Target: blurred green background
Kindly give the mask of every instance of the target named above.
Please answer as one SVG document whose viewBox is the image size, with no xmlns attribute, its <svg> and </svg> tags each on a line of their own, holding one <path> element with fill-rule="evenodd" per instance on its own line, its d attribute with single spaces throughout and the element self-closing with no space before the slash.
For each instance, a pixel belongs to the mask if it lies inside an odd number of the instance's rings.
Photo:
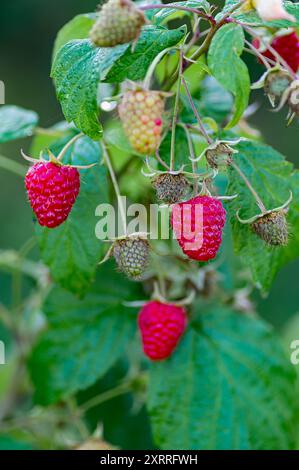
<svg viewBox="0 0 299 470">
<path fill-rule="evenodd" d="M 34 110 L 40 115 L 40 126 L 48 127 L 63 118 L 59 104 L 56 99 L 53 84 L 49 77 L 52 47 L 57 31 L 69 20 L 77 14 L 94 10 L 97 4 L 96 0 L 53 0 L 49 2 L 42 0 L 1 0 L 0 13 L 0 80 L 4 81 L 6 89 L 6 104 L 13 104 Z M 0 169 L 1 202 L 0 207 L 0 249 L 19 249 L 33 233 L 32 214 L 26 199 L 22 179 Z M 268 102 L 263 96 L 262 91 L 252 93 L 252 101 L 257 103 L 259 107 L 257 112 L 251 119 L 251 123 L 260 129 L 266 141 L 283 154 L 298 167 L 299 163 L 298 146 L 298 137 L 299 123 L 295 120 L 290 127 L 286 127 L 285 110 L 279 113 L 272 112 Z M 268 298 L 262 299 L 257 292 L 254 297 L 258 305 L 259 313 L 277 327 L 281 327 L 290 317 L 298 311 L 298 288 L 299 260 L 287 266 L 280 272 Z M 0 153 L 20 161 L 20 147 L 28 150 L 30 139 L 19 141 L 0 146 Z M 10 277 L 0 272 L 0 301 L 8 302 Z M 262 72 L 261 66 L 252 58 L 247 58 L 252 78 L 256 80 Z"/>
</svg>

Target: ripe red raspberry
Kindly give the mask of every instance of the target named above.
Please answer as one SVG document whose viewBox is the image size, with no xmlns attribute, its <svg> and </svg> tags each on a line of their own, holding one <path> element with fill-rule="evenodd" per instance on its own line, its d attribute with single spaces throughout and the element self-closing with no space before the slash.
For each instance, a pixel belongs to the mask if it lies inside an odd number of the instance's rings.
<svg viewBox="0 0 299 470">
<path fill-rule="evenodd" d="M 123 124 L 124 130 L 129 140 L 132 147 L 139 153 L 148 155 L 154 153 L 160 144 L 163 128 L 162 116 L 164 109 L 164 99 L 162 94 L 157 91 L 145 90 L 139 87 L 132 90 L 128 90 L 124 95 L 121 103 L 119 107 L 119 115 Z"/>
<path fill-rule="evenodd" d="M 138 322 L 142 338 L 144 354 L 152 360 L 162 360 L 168 358 L 173 352 L 185 330 L 187 322 L 187 317 L 185 309 L 176 305 L 166 304 L 156 301 L 150 301 L 142 309 L 139 314 Z"/>
<path fill-rule="evenodd" d="M 45 226 L 49 228 L 53 228 L 58 226 L 66 220 L 78 195 L 80 187 L 80 176 L 78 170 L 70 166 L 59 165 L 51 162 L 36 162 L 28 171 L 25 180 L 25 185 L 27 190 L 30 203 L 33 210 L 37 217 L 38 221 L 41 226 Z"/>
<path fill-rule="evenodd" d="M 287 63 L 294 72 L 297 72 L 299 65 L 299 38 L 296 32 L 291 33 L 283 36 L 279 36 L 273 39 L 271 45 L 277 52 Z M 267 49 L 261 53 L 266 57 L 276 62 L 276 59 L 272 53 Z M 261 44 L 260 40 L 256 38 L 253 41 L 253 45 L 258 49 L 260 48 Z"/>
<path fill-rule="evenodd" d="M 212 259 L 216 256 L 222 241 L 222 233 L 226 219 L 226 212 L 220 200 L 209 196 L 198 196 L 190 200 L 173 206 L 171 221 L 173 229 L 179 244 L 186 255 L 190 258 L 199 261 L 207 261 Z"/>
</svg>

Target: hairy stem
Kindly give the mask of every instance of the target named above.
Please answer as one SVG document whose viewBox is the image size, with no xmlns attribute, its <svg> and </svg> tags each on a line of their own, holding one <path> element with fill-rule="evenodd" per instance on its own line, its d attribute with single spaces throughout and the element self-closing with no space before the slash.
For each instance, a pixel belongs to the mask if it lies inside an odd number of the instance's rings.
<svg viewBox="0 0 299 470">
<path fill-rule="evenodd" d="M 157 10 L 163 9 L 167 9 L 178 10 L 187 12 L 195 14 L 208 21 L 212 24 L 216 23 L 215 19 L 210 15 L 207 14 L 195 8 L 191 8 L 183 6 L 175 5 L 167 4 L 169 5 L 163 4 L 152 4 L 148 5 L 144 5 L 139 7 L 139 9 L 143 11 L 150 10 L 159 9 Z"/>
<path fill-rule="evenodd" d="M 98 406 L 103 403 L 119 396 L 127 393 L 131 390 L 132 386 L 131 380 L 127 382 L 121 383 L 120 385 L 114 388 L 102 393 L 99 395 L 92 398 L 80 406 L 79 410 L 80 414 L 84 414 L 91 409 Z"/>
<path fill-rule="evenodd" d="M 181 49 L 180 51 L 179 68 L 179 77 L 177 85 L 177 89 L 174 110 L 173 114 L 172 127 L 171 145 L 170 160 L 170 171 L 174 171 L 175 153 L 176 128 L 178 117 L 179 107 L 180 93 L 181 85 L 182 71 L 183 57 L 183 53 Z"/>
<path fill-rule="evenodd" d="M 143 82 L 143 86 L 145 89 L 149 89 L 150 87 L 150 83 L 156 67 L 164 56 L 165 55 L 172 50 L 176 50 L 179 48 L 175 47 L 170 47 L 166 49 L 165 49 L 158 54 L 153 61 L 150 66 L 146 74 L 145 78 Z"/>
<path fill-rule="evenodd" d="M 243 180 L 248 188 L 252 194 L 257 204 L 260 209 L 262 214 L 264 214 L 268 211 L 267 210 L 263 202 L 253 187 L 250 182 L 245 175 L 238 165 L 237 165 L 234 160 L 232 163 L 231 161 L 231 165 Z"/>
<path fill-rule="evenodd" d="M 18 163 L 7 157 L 0 155 L 0 168 L 4 169 L 13 173 L 23 178 L 26 175 L 27 169 L 23 164 Z"/>
<path fill-rule="evenodd" d="M 224 25 L 229 21 L 229 16 L 233 13 L 243 5 L 246 0 L 242 0 L 237 4 L 232 7 L 222 18 L 218 23 L 215 21 L 213 22 L 209 31 L 204 41 L 195 53 L 189 58 L 193 61 L 198 60 L 202 55 L 208 51 L 209 47 L 214 36 L 217 31 Z M 164 89 L 167 91 L 171 89 L 178 79 L 179 75 L 179 71 L 177 70 L 166 84 Z M 192 62 L 188 62 L 190 63 L 185 64 L 184 71 L 191 66 L 192 66 Z"/>
<path fill-rule="evenodd" d="M 252 44 L 249 41 L 245 40 L 245 45 L 246 43 L 249 48 L 249 51 L 256 55 L 264 65 L 267 70 L 271 69 L 271 65 L 269 63 L 271 60 L 268 59 L 260 53 L 258 49 Z"/>
<path fill-rule="evenodd" d="M 111 161 L 109 153 L 105 144 L 102 140 L 101 144 L 103 152 L 103 156 L 107 166 L 111 179 L 117 199 L 121 217 L 124 233 L 125 235 L 127 232 L 126 215 L 121 196 L 119 186 L 117 180 Z"/>
<path fill-rule="evenodd" d="M 182 127 L 184 130 L 187 138 L 190 156 L 191 158 L 192 167 L 192 171 L 194 174 L 197 173 L 197 164 L 195 160 L 196 158 L 195 154 L 194 149 L 192 138 L 190 133 L 188 127 L 183 124 Z M 195 180 L 195 182 L 193 186 L 195 196 L 198 192 L 198 180 Z"/>
<path fill-rule="evenodd" d="M 69 148 L 79 139 L 85 135 L 82 133 L 78 133 L 80 134 L 75 135 L 64 147 L 59 154 L 56 159 L 60 162 L 65 155 Z"/>
<path fill-rule="evenodd" d="M 190 92 L 186 81 L 184 77 L 182 75 L 181 79 L 187 95 L 190 105 L 196 118 L 201 132 L 204 137 L 209 145 L 213 142 L 212 141 L 207 132 L 205 129 L 194 102 Z"/>
</svg>

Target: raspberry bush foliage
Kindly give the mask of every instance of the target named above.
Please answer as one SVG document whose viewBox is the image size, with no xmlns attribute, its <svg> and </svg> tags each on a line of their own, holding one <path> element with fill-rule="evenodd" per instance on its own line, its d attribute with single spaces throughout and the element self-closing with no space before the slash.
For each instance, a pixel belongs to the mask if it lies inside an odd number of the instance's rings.
<svg viewBox="0 0 299 470">
<path fill-rule="evenodd" d="M 204 449 L 295 449 L 297 445 L 298 402 L 296 372 L 273 328 L 260 318 L 249 295 L 256 290 L 267 296 L 279 269 L 299 256 L 299 174 L 286 157 L 270 146 L 256 128 L 250 104 L 264 93 L 274 110 L 283 109 L 281 127 L 296 125 L 299 106 L 293 99 L 298 91 L 299 5 L 288 1 L 273 13 L 270 0 L 252 2 L 229 0 L 220 8 L 205 0 L 191 0 L 167 4 L 110 0 L 91 12 L 77 16 L 59 31 L 54 46 L 51 75 L 65 120 L 45 129 L 38 126 L 37 113 L 9 105 L 0 107 L 0 143 L 28 137 L 28 144 L 16 162 L 0 156 L 0 166 L 25 179 L 24 194 L 33 209 L 34 237 L 18 252 L 1 252 L 0 268 L 12 273 L 18 298 L 11 306 L 0 305 L 1 323 L 16 351 L 7 374 L 7 397 L 0 402 L 1 442 L 28 447 L 58 449 L 88 447 L 88 441 L 101 448 Z M 143 204 L 143 223 L 153 204 L 160 204 L 169 236 L 163 238 L 158 227 L 134 223 L 135 209 L 127 214 L 125 205 Z M 110 204 L 120 213 L 116 225 L 122 233 L 108 234 L 104 242 L 99 236 L 102 204 Z M 253 55 L 259 71 L 259 80 L 253 80 L 246 65 Z M 190 207 L 192 237 L 185 230 L 185 208 Z M 188 245 L 200 235 L 202 244 L 194 250 Z M 24 281 L 31 286 L 24 295 L 18 286 Z M 35 244 L 39 246 L 40 260 L 34 254 Z"/>
</svg>

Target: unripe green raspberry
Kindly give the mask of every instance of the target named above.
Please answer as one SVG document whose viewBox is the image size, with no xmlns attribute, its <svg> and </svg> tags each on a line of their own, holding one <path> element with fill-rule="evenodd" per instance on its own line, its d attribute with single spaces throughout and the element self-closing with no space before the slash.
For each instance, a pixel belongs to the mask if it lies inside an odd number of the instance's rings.
<svg viewBox="0 0 299 470">
<path fill-rule="evenodd" d="M 131 0 L 110 0 L 102 6 L 97 20 L 90 32 L 90 38 L 93 44 L 98 47 L 112 47 L 121 44 L 127 43 L 138 38 L 142 27 L 146 21 L 145 17 L 142 11 L 137 8 Z"/>
<path fill-rule="evenodd" d="M 183 174 L 178 174 L 164 173 L 155 177 L 152 184 L 155 189 L 157 194 L 157 198 L 167 204 L 172 204 L 176 203 L 180 201 L 186 196 L 189 186 L 189 182 Z"/>
<path fill-rule="evenodd" d="M 144 273 L 148 266 L 149 262 L 149 255 L 150 249 L 148 241 L 145 239 L 137 237 L 129 237 L 123 239 L 117 240 L 114 244 L 112 253 L 115 259 L 118 266 L 119 270 L 127 275 L 129 279 L 137 280 L 141 280 Z"/>
<path fill-rule="evenodd" d="M 157 91 L 145 90 L 139 87 L 126 91 L 119 107 L 119 115 L 122 122 L 125 133 L 127 136 L 133 149 L 142 154 L 148 155 L 154 153 L 159 147 L 161 139 L 163 127 L 163 121 L 162 121 L 165 102 L 163 95 Z"/>
<path fill-rule="evenodd" d="M 276 212 L 272 212 L 261 217 L 256 221 L 252 225 L 254 232 L 270 246 L 284 246 L 288 244 L 288 227 L 284 209 Z"/>
</svg>

